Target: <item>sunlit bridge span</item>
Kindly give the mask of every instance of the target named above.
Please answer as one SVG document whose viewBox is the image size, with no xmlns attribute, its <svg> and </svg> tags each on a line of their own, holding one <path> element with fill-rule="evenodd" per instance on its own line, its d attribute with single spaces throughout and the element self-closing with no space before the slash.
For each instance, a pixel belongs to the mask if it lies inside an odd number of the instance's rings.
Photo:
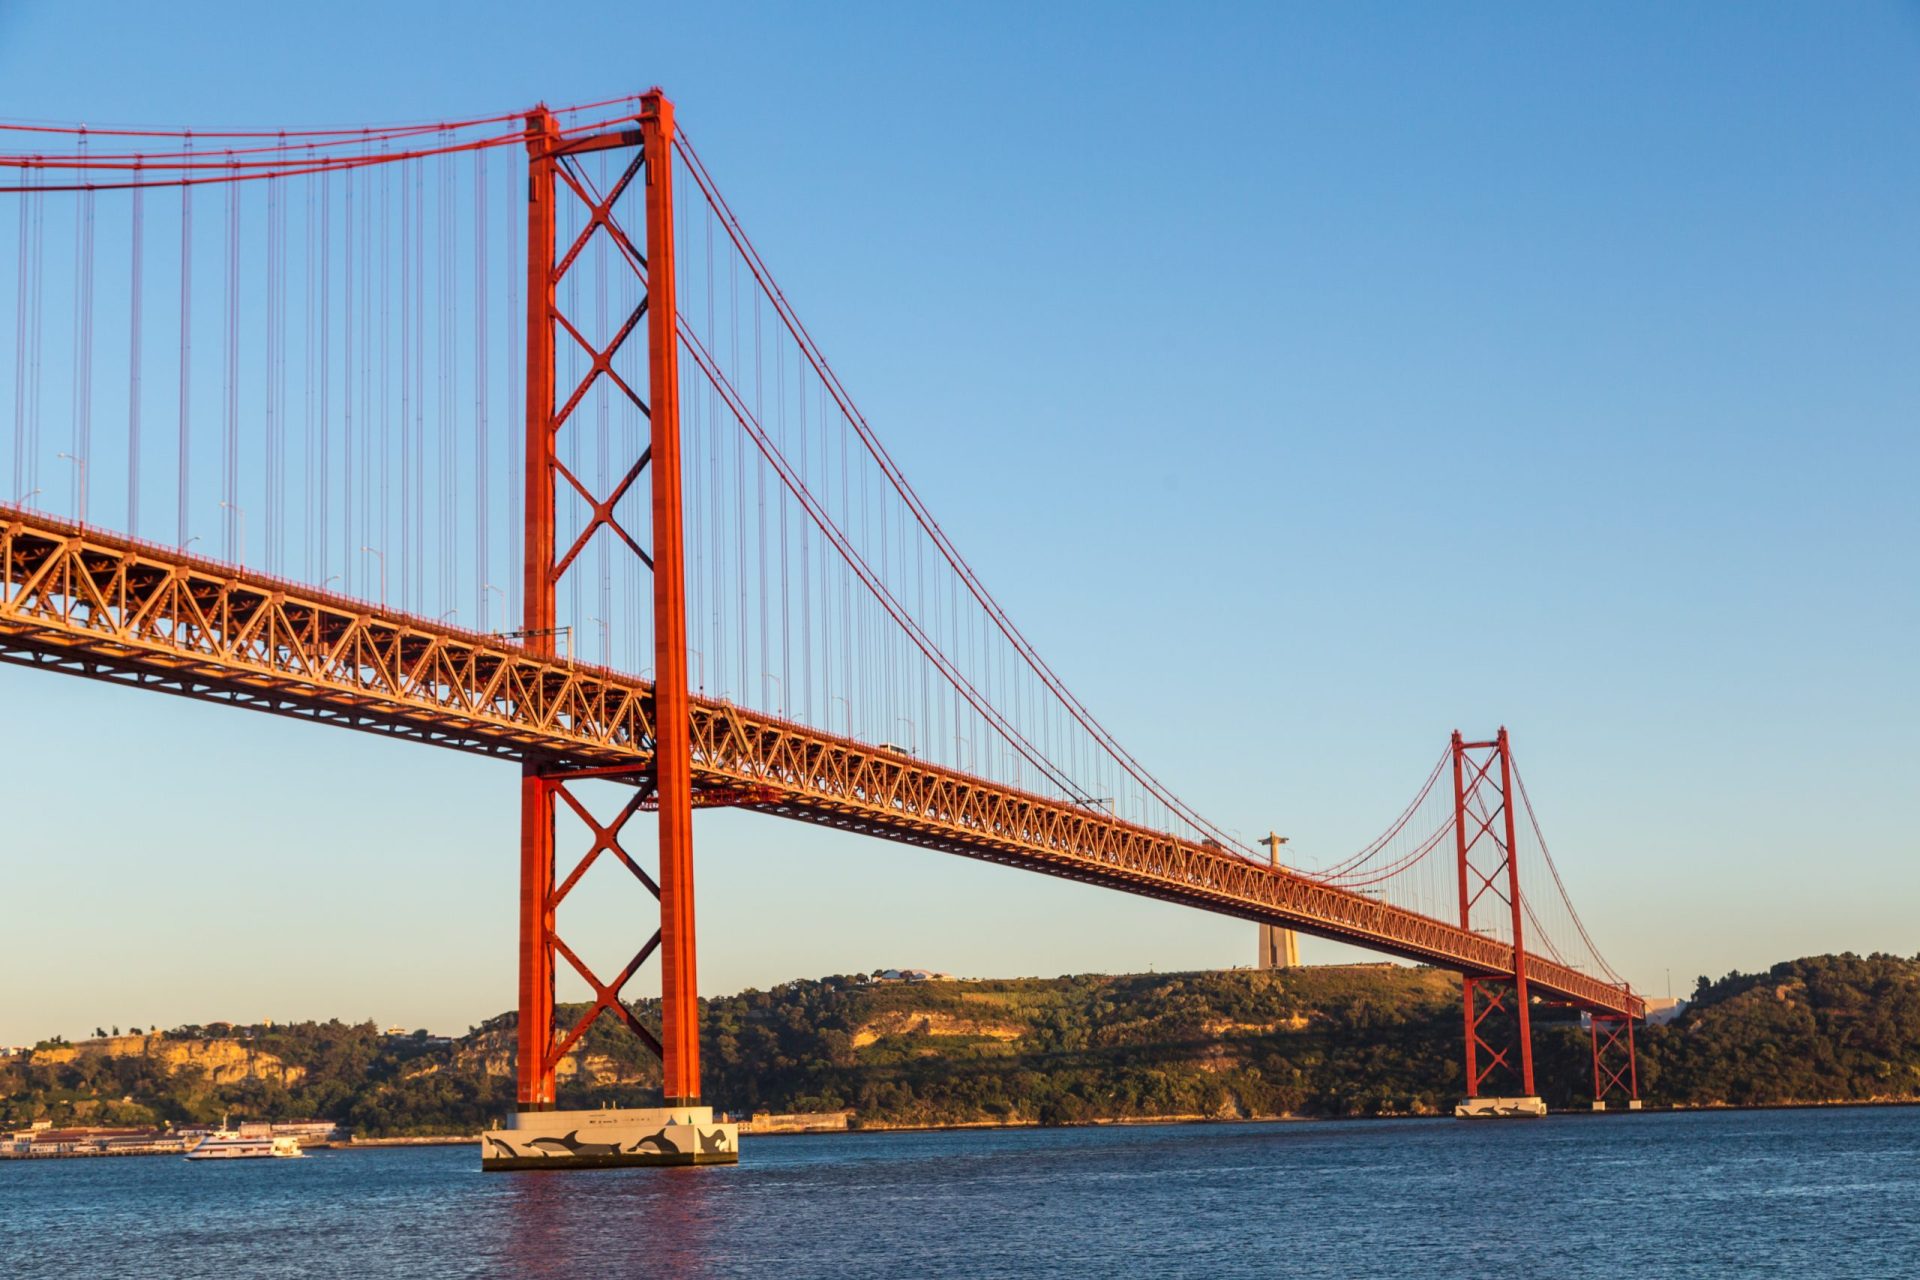
<svg viewBox="0 0 1920 1280">
<path fill-rule="evenodd" d="M 661 1055 L 668 1107 L 700 1100 L 693 840 L 695 809 L 737 806 L 1280 926 L 1461 972 L 1467 1095 L 1532 1097 L 1531 1011 L 1550 1004 L 1593 1014 L 1595 1096 L 1634 1095 L 1631 1026 L 1645 1008 L 1595 947 L 1555 868 L 1505 732 L 1454 739 L 1382 836 L 1323 872 L 1286 867 L 1195 811 L 1112 736 L 1026 640 L 921 501 L 802 323 L 659 91 L 631 99 L 446 122 L 349 130 L 169 131 L 6 125 L 0 247 L 18 255 L 10 297 L 0 297 L 0 410 L 13 416 L 0 479 L 0 656 L 10 662 L 509 759 L 521 794 L 518 1099 L 528 1113 L 554 1106 L 556 1066 L 598 1016 L 620 1019 Z M 618 973 L 594 973 L 555 928 L 556 908 L 602 858 L 620 862 L 659 900 L 660 922 Z M 555 975 L 574 970 L 594 994 L 584 1017 L 556 1021 Z M 626 994 L 657 972 L 661 1021 L 642 1021 Z M 556 847 L 556 813 L 577 814 L 584 842 Z"/>
</svg>

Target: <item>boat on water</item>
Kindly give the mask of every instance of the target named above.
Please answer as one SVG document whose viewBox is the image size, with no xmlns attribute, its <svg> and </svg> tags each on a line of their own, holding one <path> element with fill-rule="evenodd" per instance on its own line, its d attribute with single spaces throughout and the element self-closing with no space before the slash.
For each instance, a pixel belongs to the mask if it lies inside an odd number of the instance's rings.
<svg viewBox="0 0 1920 1280">
<path fill-rule="evenodd" d="M 297 1138 L 289 1136 L 245 1135 L 233 1130 L 223 1128 L 211 1132 L 186 1154 L 185 1159 L 298 1158 L 303 1157 Z"/>
</svg>

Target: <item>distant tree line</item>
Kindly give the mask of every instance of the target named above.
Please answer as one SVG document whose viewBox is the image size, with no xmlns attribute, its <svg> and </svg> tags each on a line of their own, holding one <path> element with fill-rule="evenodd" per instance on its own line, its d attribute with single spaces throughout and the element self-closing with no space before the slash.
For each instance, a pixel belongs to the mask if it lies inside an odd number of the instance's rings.
<svg viewBox="0 0 1920 1280">
<path fill-rule="evenodd" d="M 852 1109 L 856 1124 L 1057 1123 L 1171 1116 L 1348 1116 L 1445 1113 L 1462 1092 L 1460 983 L 1445 971 L 1389 966 L 1344 966 L 1269 972 L 1240 971 L 970 982 L 868 983 L 861 974 L 800 981 L 704 1002 L 703 1049 L 707 1097 L 734 1113 Z M 112 1057 L 83 1049 L 70 1061 L 0 1063 L 0 1123 L 186 1124 L 220 1119 L 331 1119 L 367 1136 L 473 1132 L 513 1109 L 514 1016 L 503 1014 L 450 1043 L 384 1034 L 370 1022 L 173 1029 L 165 1043 L 234 1038 L 298 1071 L 215 1085 L 197 1065 L 172 1067 L 155 1053 Z M 1639 1082 L 1651 1104 L 1730 1105 L 1920 1099 L 1920 959 L 1845 954 L 1787 961 L 1763 973 L 1701 979 L 1687 1013 L 1671 1025 L 1639 1029 Z M 560 1091 L 561 1106 L 648 1105 L 658 1101 L 659 1065 L 627 1031 L 602 1018 L 575 1049 Z M 1551 1107 L 1583 1107 L 1592 1089 L 1587 1035 L 1571 1019 L 1540 1009 L 1535 1019 L 1536 1082 Z"/>
</svg>

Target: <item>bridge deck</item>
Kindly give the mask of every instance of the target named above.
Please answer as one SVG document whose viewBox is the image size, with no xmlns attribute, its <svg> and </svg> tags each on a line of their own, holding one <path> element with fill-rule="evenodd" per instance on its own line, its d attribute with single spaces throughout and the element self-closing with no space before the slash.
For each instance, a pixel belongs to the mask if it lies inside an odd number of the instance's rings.
<svg viewBox="0 0 1920 1280">
<path fill-rule="evenodd" d="M 632 676 L 527 654 L 515 646 L 265 575 L 0 505 L 0 660 L 325 721 L 500 757 L 645 775 L 652 763 L 651 685 Z M 752 808 L 1273 924 L 1472 974 L 1511 974 L 1512 947 L 1457 926 L 1081 807 L 1029 793 L 719 701 L 694 699 L 692 734 L 695 787 L 741 794 Z M 1529 953 L 1528 980 L 1537 994 L 1596 1011 L 1644 1013 L 1640 999 L 1578 971 Z"/>
</svg>

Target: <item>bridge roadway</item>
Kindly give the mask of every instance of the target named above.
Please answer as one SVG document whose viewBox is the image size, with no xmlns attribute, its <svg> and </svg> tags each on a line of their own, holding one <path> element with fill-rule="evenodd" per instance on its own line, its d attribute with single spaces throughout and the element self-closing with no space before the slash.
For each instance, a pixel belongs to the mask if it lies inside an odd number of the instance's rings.
<svg viewBox="0 0 1920 1280">
<path fill-rule="evenodd" d="M 652 763 L 651 685 L 608 669 L 530 655 L 513 645 L 255 572 L 0 504 L 0 660 L 326 722 L 559 769 L 586 769 L 643 780 Z M 1475 975 L 1511 975 L 1512 947 L 1454 925 L 1086 808 L 1032 794 L 719 701 L 695 697 L 692 704 L 693 785 L 708 796 L 757 810 L 1092 883 L 1325 937 Z M 1639 997 L 1531 952 L 1526 958 L 1530 990 L 1544 998 L 1595 1011 L 1644 1015 Z M 24 726 L 3 724 L 17 749 Z"/>
</svg>

